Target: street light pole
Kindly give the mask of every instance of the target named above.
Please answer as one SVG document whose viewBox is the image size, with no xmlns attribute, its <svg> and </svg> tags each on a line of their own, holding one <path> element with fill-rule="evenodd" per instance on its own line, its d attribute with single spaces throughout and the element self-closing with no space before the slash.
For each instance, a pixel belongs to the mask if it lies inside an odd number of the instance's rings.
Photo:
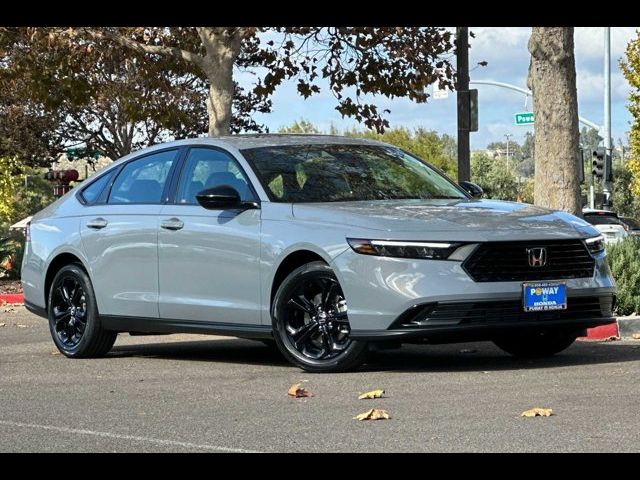
<svg viewBox="0 0 640 480">
<path fill-rule="evenodd" d="M 604 27 L 604 145 L 606 153 L 605 157 L 603 177 L 604 206 L 611 207 L 612 186 L 612 182 L 610 181 L 612 164 L 608 160 L 612 156 L 611 133 L 611 76 L 610 43 L 610 27 Z"/>
<path fill-rule="evenodd" d="M 456 27 L 456 59 L 457 79 L 456 83 L 457 103 L 457 125 L 458 133 L 457 137 L 458 151 L 458 181 L 470 181 L 470 115 L 469 86 L 468 27 Z"/>
</svg>

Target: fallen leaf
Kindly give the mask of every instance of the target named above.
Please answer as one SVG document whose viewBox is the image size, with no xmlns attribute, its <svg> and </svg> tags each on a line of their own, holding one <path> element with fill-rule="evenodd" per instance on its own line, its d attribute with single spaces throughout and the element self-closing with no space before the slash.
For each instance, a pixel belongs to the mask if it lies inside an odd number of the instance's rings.
<svg viewBox="0 0 640 480">
<path fill-rule="evenodd" d="M 372 399 L 381 398 L 385 392 L 383 389 L 376 389 L 378 390 L 373 390 L 362 394 L 358 396 L 359 401 L 360 400 L 367 399 Z"/>
<path fill-rule="evenodd" d="M 360 421 L 369 420 L 381 420 L 391 418 L 387 411 L 382 409 L 373 408 L 371 409 L 354 417 L 354 418 Z"/>
<path fill-rule="evenodd" d="M 53 351 L 49 354 L 53 356 L 56 355 L 60 355 L 60 352 L 58 351 Z"/>
<path fill-rule="evenodd" d="M 539 416 L 548 417 L 553 415 L 553 410 L 549 408 L 540 408 L 536 407 L 529 410 L 525 411 L 520 415 L 523 417 L 534 417 Z"/>
<path fill-rule="evenodd" d="M 27 328 L 27 325 L 21 324 L 20 324 L 15 325 L 19 328 Z"/>
<path fill-rule="evenodd" d="M 0 327 L 5 327 L 6 325 L 6 323 L 0 323 Z"/>
<path fill-rule="evenodd" d="M 632 336 L 633 340 L 634 339 L 640 340 L 640 333 L 634 333 Z"/>
<path fill-rule="evenodd" d="M 292 397 L 298 398 L 307 397 L 312 397 L 313 395 L 312 393 L 304 388 L 302 388 L 300 383 L 291 386 L 288 391 L 288 395 Z"/>
</svg>

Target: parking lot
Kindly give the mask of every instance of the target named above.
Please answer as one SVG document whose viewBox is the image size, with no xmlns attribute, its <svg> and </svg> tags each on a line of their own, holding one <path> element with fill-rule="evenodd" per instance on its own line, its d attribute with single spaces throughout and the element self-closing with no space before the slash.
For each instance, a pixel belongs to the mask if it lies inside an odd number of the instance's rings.
<svg viewBox="0 0 640 480">
<path fill-rule="evenodd" d="M 19 307 L 1 308 L 0 318 L 0 390 L 0 451 L 160 451 L 277 452 L 406 451 L 640 451 L 640 416 L 637 409 L 640 396 L 640 341 L 631 339 L 612 342 L 579 342 L 559 356 L 539 361 L 515 361 L 489 343 L 439 346 L 407 346 L 400 350 L 379 353 L 359 372 L 329 375 L 309 374 L 287 364 L 276 352 L 258 342 L 229 338 L 186 335 L 139 337 L 121 335 L 107 359 L 70 360 L 56 353 L 45 321 Z M 352 417 L 373 407 L 387 409 L 390 420 L 359 422 Z M 287 396 L 288 387 L 299 382 L 315 396 L 296 400 Z M 552 417 L 521 418 L 520 413 L 532 407 L 553 408 Z M 386 389 L 385 397 L 377 400 L 357 400 L 358 394 L 376 388 Z"/>
</svg>

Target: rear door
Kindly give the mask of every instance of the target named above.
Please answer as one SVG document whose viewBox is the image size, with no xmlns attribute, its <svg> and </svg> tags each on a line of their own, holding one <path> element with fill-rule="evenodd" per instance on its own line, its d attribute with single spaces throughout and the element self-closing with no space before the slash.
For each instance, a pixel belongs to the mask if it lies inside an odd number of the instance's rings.
<svg viewBox="0 0 640 480">
<path fill-rule="evenodd" d="M 87 206 L 81 222 L 81 233 L 84 250 L 89 261 L 99 310 L 102 315 L 155 318 L 159 317 L 158 308 L 158 240 L 159 214 L 168 191 L 169 181 L 179 149 L 169 149 L 142 156 L 128 162 L 115 174 L 109 185 L 100 195 L 103 199 Z"/>
<path fill-rule="evenodd" d="M 160 218 L 159 238 L 160 316 L 164 319 L 256 325 L 260 323 L 260 209 L 236 210 L 206 210 L 196 202 L 196 194 L 205 189 L 221 185 L 230 185 L 238 191 L 243 200 L 256 201 L 257 197 L 238 161 L 224 150 L 210 147 L 192 147 L 187 153 L 178 182 L 174 201 L 163 207 Z"/>
</svg>

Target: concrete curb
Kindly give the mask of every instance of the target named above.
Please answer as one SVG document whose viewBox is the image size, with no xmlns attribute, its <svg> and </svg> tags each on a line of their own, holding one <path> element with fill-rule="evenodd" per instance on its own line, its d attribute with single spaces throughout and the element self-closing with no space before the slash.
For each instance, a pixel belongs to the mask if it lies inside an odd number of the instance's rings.
<svg viewBox="0 0 640 480">
<path fill-rule="evenodd" d="M 622 336 L 626 336 L 628 337 L 635 333 L 640 333 L 640 316 L 628 316 L 624 317 L 618 317 L 618 322 L 620 334 Z"/>
</svg>

